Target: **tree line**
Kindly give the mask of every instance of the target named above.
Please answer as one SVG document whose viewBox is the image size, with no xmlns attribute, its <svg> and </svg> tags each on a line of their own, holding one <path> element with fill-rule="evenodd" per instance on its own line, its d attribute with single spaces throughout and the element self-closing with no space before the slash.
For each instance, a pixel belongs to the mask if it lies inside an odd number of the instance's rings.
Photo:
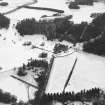
<svg viewBox="0 0 105 105">
<path fill-rule="evenodd" d="M 80 43 L 84 42 L 83 50 L 84 48 L 84 51 L 93 53 L 101 55 L 105 55 L 105 20 L 105 13 L 101 13 L 103 14 L 100 14 L 96 17 L 95 17 L 91 23 L 83 22 L 82 22 L 79 24 L 75 24 L 71 21 L 68 21 L 70 20 L 64 18 L 60 18 L 52 20 L 42 20 L 36 21 L 34 18 L 30 19 L 25 19 L 16 24 L 16 28 L 20 34 L 21 35 L 23 36 L 26 35 L 42 34 L 46 36 L 48 40 L 52 40 L 51 41 L 56 39 L 60 41 L 66 40 L 64 41 L 72 42 L 73 44 Z M 102 36 L 100 37 L 98 39 L 98 36 Z M 82 34 L 82 38 L 81 36 Z"/>
<path fill-rule="evenodd" d="M 47 53 L 43 52 L 41 53 L 40 53 L 39 57 L 42 58 L 47 58 Z"/>
<path fill-rule="evenodd" d="M 84 49 L 84 51 L 100 55 L 105 56 L 105 20 L 104 22 L 105 18 L 105 13 L 101 13 L 103 14 L 99 14 L 96 18 L 93 19 L 92 23 L 89 24 L 85 33 L 83 39 L 85 42 L 83 47 Z"/>
<path fill-rule="evenodd" d="M 54 100 L 55 100 L 62 103 L 69 101 L 67 100 L 74 101 L 78 101 L 85 102 L 83 101 L 93 102 L 94 99 L 95 103 L 102 95 L 102 90 L 99 88 L 94 88 L 87 90 L 83 90 L 79 92 L 76 93 L 72 92 L 61 93 L 47 94 L 44 95 L 41 100 L 41 104 L 39 105 L 49 105 L 49 103 L 53 101 Z M 104 96 L 103 98 L 105 98 L 105 93 Z M 103 103 L 102 105 L 104 105 Z"/>
<path fill-rule="evenodd" d="M 75 0 L 75 2 L 79 5 L 93 5 L 93 2 L 96 0 Z"/>
<path fill-rule="evenodd" d="M 49 64 L 50 67 L 43 71 L 37 76 L 39 77 L 34 80 L 38 83 L 38 87 L 39 87 L 35 94 L 35 98 L 31 100 L 30 101 L 31 104 L 34 105 L 41 105 L 41 104 L 44 105 L 44 104 L 42 100 L 42 99 L 44 96 L 46 86 L 45 86 L 48 78 L 48 74 L 49 70 L 51 67 L 53 60 L 52 58 L 50 61 L 50 66 Z M 43 103 L 43 104 L 42 104 L 42 103 Z"/>
<path fill-rule="evenodd" d="M 88 23 L 84 22 L 80 24 L 75 24 L 67 19 L 63 18 L 59 18 L 54 20 L 48 20 L 50 21 L 45 20 L 41 20 L 37 21 L 33 18 L 29 19 L 25 19 L 17 23 L 16 28 L 18 32 L 19 32 L 21 36 L 27 35 L 42 34 L 46 36 L 48 40 L 53 40 L 58 39 L 60 41 L 67 40 L 65 41 L 70 41 L 74 43 L 79 40 L 79 38 L 84 28 L 87 24 Z"/>
<path fill-rule="evenodd" d="M 66 45 L 64 45 L 59 43 L 55 45 L 54 48 L 55 49 L 53 49 L 55 54 L 59 53 L 63 51 L 67 51 L 68 50 L 68 46 Z"/>
<path fill-rule="evenodd" d="M 8 3 L 6 2 L 2 2 L 1 1 L 0 6 L 8 6 Z"/>
<path fill-rule="evenodd" d="M 17 101 L 17 97 L 13 95 L 11 95 L 11 94 L 7 92 L 3 92 L 2 88 L 1 90 L 0 88 L 0 102 L 4 103 L 8 103 L 6 104 L 11 103 L 15 103 Z"/>
<path fill-rule="evenodd" d="M 9 18 L 5 16 L 1 13 L 0 14 L 0 29 L 4 28 L 7 29 L 9 28 L 10 20 Z"/>
</svg>

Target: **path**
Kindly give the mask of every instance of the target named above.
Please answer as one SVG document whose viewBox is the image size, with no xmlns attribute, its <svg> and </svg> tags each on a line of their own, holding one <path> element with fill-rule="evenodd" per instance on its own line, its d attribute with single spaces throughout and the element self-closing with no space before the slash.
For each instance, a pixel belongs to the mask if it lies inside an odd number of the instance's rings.
<svg viewBox="0 0 105 105">
<path fill-rule="evenodd" d="M 32 2 L 26 3 L 20 6 L 16 7 L 16 8 L 11 10 L 1 14 L 5 15 L 15 12 L 20 9 L 24 7 L 25 6 L 31 5 L 36 3 L 38 1 L 34 1 Z"/>
</svg>

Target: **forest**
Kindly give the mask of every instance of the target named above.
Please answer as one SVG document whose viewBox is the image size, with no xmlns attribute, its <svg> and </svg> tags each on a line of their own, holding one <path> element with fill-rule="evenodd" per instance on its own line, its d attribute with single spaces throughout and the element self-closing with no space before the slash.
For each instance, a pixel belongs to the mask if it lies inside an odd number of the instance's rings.
<svg viewBox="0 0 105 105">
<path fill-rule="evenodd" d="M 71 21 L 65 18 L 60 18 L 52 20 L 38 20 L 40 21 L 35 20 L 35 18 L 28 19 L 24 19 L 17 23 L 16 28 L 19 33 L 21 36 L 30 35 L 37 35 L 42 34 L 46 36 L 48 40 L 52 40 L 51 41 L 56 39 L 60 41 L 66 40 L 64 41 L 72 42 L 74 44 L 79 43 L 83 43 L 83 50 L 87 52 L 97 54 L 103 56 L 105 56 L 105 20 L 105 13 L 101 13 L 99 14 L 94 16 L 94 18 L 91 23 L 83 22 L 82 22 L 79 24 L 75 24 Z M 4 28 L 7 29 L 9 28 L 10 20 L 9 18 L 0 13 L 0 29 Z"/>
<path fill-rule="evenodd" d="M 43 20 L 37 21 L 33 18 L 31 19 L 27 19 L 23 20 L 18 23 L 17 24 L 16 28 L 20 34 L 22 36 L 27 35 L 42 34 L 46 36 L 48 40 L 52 40 L 51 41 L 56 39 L 60 41 L 66 40 L 64 41 L 72 42 L 74 44 L 79 43 L 83 43 L 83 47 L 84 51 L 91 53 L 97 54 L 103 56 L 105 55 L 105 20 L 105 13 L 103 13 L 96 16 L 91 23 L 83 22 L 82 22 L 79 24 L 74 24 L 73 22 L 63 18 L 62 19 L 48 20 L 50 21 Z"/>
<path fill-rule="evenodd" d="M 5 16 L 4 15 L 0 13 L 0 29 L 4 28 L 7 29 L 9 28 L 10 20 L 10 19 Z"/>
<path fill-rule="evenodd" d="M 95 88 L 97 87 L 87 90 L 81 90 L 81 91 L 76 93 L 72 92 L 58 93 L 51 94 L 47 94 L 43 95 L 42 99 L 41 97 L 40 105 L 50 105 L 52 101 L 56 100 L 57 101 L 63 103 L 63 105 L 67 105 L 65 104 L 64 103 L 70 100 L 72 102 L 76 101 L 85 102 L 93 102 L 93 105 L 105 105 L 105 99 L 104 101 L 105 95 L 105 93 L 99 88 Z M 32 100 L 29 102 L 34 102 Z"/>
<path fill-rule="evenodd" d="M 75 24 L 67 19 L 63 18 L 62 19 L 48 20 L 50 21 L 43 20 L 37 21 L 34 18 L 30 19 L 25 19 L 21 21 L 18 24 L 17 22 L 16 28 L 18 32 L 19 32 L 21 36 L 28 35 L 32 35 L 37 34 L 35 35 L 42 34 L 46 36 L 48 40 L 53 40 L 58 39 L 60 41 L 67 40 L 65 41 L 70 41 L 74 43 L 79 40 L 79 38 L 84 28 L 87 24 L 88 23 L 84 22 L 80 24 Z M 77 34 L 78 32 L 78 36 Z"/>
<path fill-rule="evenodd" d="M 9 94 L 11 93 L 5 92 L 4 91 L 0 89 L 0 102 L 7 103 L 15 103 L 17 101 L 17 97 L 13 95 Z"/>
<path fill-rule="evenodd" d="M 94 19 L 93 19 L 92 23 L 90 23 L 87 27 L 87 29 L 84 34 L 83 38 L 84 42 L 84 47 L 83 45 L 84 51 L 91 53 L 97 54 L 100 55 L 105 56 L 105 20 L 104 22 L 105 18 L 105 13 L 104 13 L 102 14 L 101 14 Z"/>
</svg>

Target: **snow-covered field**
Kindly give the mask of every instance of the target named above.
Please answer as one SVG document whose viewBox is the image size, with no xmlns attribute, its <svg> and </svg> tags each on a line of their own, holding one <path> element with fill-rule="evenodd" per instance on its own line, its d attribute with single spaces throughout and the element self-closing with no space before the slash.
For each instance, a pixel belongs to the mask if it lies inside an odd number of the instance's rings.
<svg viewBox="0 0 105 105">
<path fill-rule="evenodd" d="M 66 81 L 75 61 L 76 57 L 78 58 L 76 65 L 74 69 L 74 71 L 68 85 L 66 89 L 66 91 L 71 91 L 78 92 L 84 89 L 90 89 L 95 87 L 99 87 L 105 90 L 105 58 L 94 55 L 81 52 L 82 53 L 76 52 L 72 53 L 74 54 L 68 56 L 57 58 L 55 58 L 55 59 L 51 73 L 49 81 L 47 86 L 46 93 L 55 93 L 59 92 L 59 93 L 63 92 L 63 89 Z"/>
<path fill-rule="evenodd" d="M 18 81 L 17 81 L 10 77 L 10 75 L 14 72 L 13 70 L 9 71 L 8 70 L 15 68 L 13 67 L 18 67 L 22 65 L 23 63 L 27 63 L 28 59 L 32 58 L 36 59 L 40 59 L 38 57 L 41 52 L 43 52 L 42 50 L 38 49 L 34 49 L 30 48 L 34 45 L 39 46 L 43 43 L 46 45 L 42 47 L 46 49 L 49 50 L 53 50 L 53 48 L 56 42 L 51 42 L 46 40 L 46 38 L 41 35 L 36 35 L 32 36 L 26 35 L 28 36 L 22 37 L 20 36 L 15 29 L 14 25 L 19 21 L 26 18 L 32 18 L 32 17 L 38 20 L 39 20 L 42 15 L 51 15 L 55 13 L 54 12 L 44 11 L 42 11 L 22 8 L 18 10 L 12 13 L 5 15 L 11 19 L 11 23 L 9 29 L 7 30 L 2 29 L 0 32 L 1 36 L 0 37 L 0 66 L 2 69 L 0 72 L 0 88 L 1 88 L 6 91 L 10 92 L 15 95 L 20 99 L 26 101 L 27 101 L 27 96 L 26 85 Z M 57 58 L 54 63 L 54 67 L 52 72 L 51 81 L 48 88 L 47 92 L 62 91 L 62 88 L 67 77 L 70 71 L 74 61 L 75 57 L 78 56 L 78 60 L 77 65 L 73 74 L 73 76 L 70 82 L 70 86 L 67 87 L 68 92 L 70 90 L 78 91 L 84 88 L 88 89 L 94 86 L 99 86 L 104 88 L 105 86 L 104 72 L 105 66 L 104 61 L 105 63 L 105 58 L 100 57 L 89 54 L 83 54 L 75 53 L 71 56 L 62 58 Z M 95 3 L 94 6 L 81 6 L 81 10 L 72 10 L 68 9 L 67 4 L 65 4 L 66 0 L 55 0 L 57 1 L 51 0 L 38 0 L 38 3 L 31 5 L 33 6 L 50 7 L 58 9 L 61 9 L 65 11 L 64 15 L 72 14 L 73 16 L 72 20 L 76 23 L 80 23 L 82 21 L 86 21 L 90 22 L 92 18 L 90 18 L 90 14 L 94 12 L 105 12 L 105 5 L 101 3 Z M 6 7 L 0 7 L 0 13 L 4 13 L 17 7 L 34 1 L 29 0 L 4 0 L 10 4 Z M 26 41 L 31 41 L 32 45 L 28 46 L 23 46 L 24 42 L 28 42 Z M 52 84 L 56 86 L 57 86 L 57 88 L 52 90 Z M 61 76 L 61 78 L 58 78 L 59 72 Z M 49 59 L 51 54 L 49 54 L 48 59 Z M 55 80 L 57 76 L 58 80 Z M 29 77 L 32 78 L 28 75 L 27 78 Z M 8 71 L 9 72 L 4 72 L 4 71 Z M 91 57 L 93 57 L 93 61 L 92 59 Z M 62 69 L 61 67 L 62 64 Z"/>
<path fill-rule="evenodd" d="M 44 52 L 46 52 L 39 49 L 32 49 L 31 47 L 34 45 L 41 47 L 40 44 L 45 43 L 44 49 L 51 50 L 52 50 L 52 49 L 54 45 L 54 44 L 50 42 L 46 42 L 46 38 L 45 40 L 43 40 L 43 36 L 27 36 L 23 38 L 24 37 L 20 37 L 16 38 L 16 40 L 13 39 L 13 37 L 9 36 L 8 35 L 10 35 L 12 34 L 8 34 L 6 35 L 8 36 L 5 36 L 6 40 L 2 40 L 1 38 L 0 47 L 0 66 L 2 69 L 0 72 L 0 88 L 4 90 L 4 91 L 11 92 L 11 94 L 17 95 L 16 96 L 20 99 L 26 101 L 27 101 L 28 98 L 27 97 L 26 85 L 25 85 L 22 83 L 16 80 L 14 80 L 10 75 L 15 73 L 12 73 L 14 67 L 18 67 L 22 65 L 23 63 L 27 63 L 29 61 L 27 60 L 31 58 L 35 59 L 39 59 L 38 57 L 40 53 Z M 24 42 L 28 42 L 26 41 L 31 41 L 32 43 L 32 45 L 28 46 L 23 46 Z M 26 75 L 28 76 L 24 78 L 26 78 L 29 79 L 27 78 L 33 79 L 33 76 L 31 75 Z M 48 58 L 49 58 L 51 54 L 49 54 Z M 31 83 L 32 83 L 32 81 L 28 82 Z M 13 40 L 15 43 L 14 45 Z M 12 70 L 8 70 L 11 69 L 12 69 Z M 32 88 L 31 90 L 33 90 Z"/>
<path fill-rule="evenodd" d="M 20 82 L 16 80 L 9 76 L 14 73 L 12 72 L 14 71 L 7 71 L 9 72 L 0 73 L 0 88 L 4 90 L 5 91 L 10 92 L 12 94 L 18 96 L 16 97 L 22 100 L 27 101 L 28 100 L 27 97 L 28 96 L 27 92 L 26 88 L 27 89 L 26 85 L 21 82 Z"/>
<path fill-rule="evenodd" d="M 91 6 L 83 6 L 81 5 L 79 10 L 77 10 L 69 9 L 67 4 L 65 3 L 67 0 L 57 0 L 55 2 L 52 0 L 53 1 L 49 0 L 51 1 L 45 0 L 38 0 L 40 1 L 36 4 L 31 5 L 34 6 L 39 6 L 43 7 L 54 8 L 64 10 L 66 15 L 69 14 L 73 15 L 73 18 L 71 20 L 75 22 L 73 23 L 81 23 L 83 21 L 91 22 L 92 20 L 91 16 L 90 18 L 91 13 L 101 13 L 105 12 L 105 4 L 102 3 L 104 2 L 99 2 L 97 4 L 97 2 L 93 4 L 95 5 Z M 74 1 L 72 0 L 68 0 L 69 1 Z"/>
<path fill-rule="evenodd" d="M 26 35 L 28 36 L 22 37 L 20 36 L 15 29 L 15 26 L 18 21 L 25 18 L 29 18 L 34 17 L 33 14 L 33 12 L 29 14 L 28 15 L 28 11 L 26 8 L 25 13 L 26 12 L 25 14 L 27 17 L 22 16 L 22 19 L 21 16 L 24 12 L 20 12 L 21 14 L 19 14 L 18 15 L 18 11 L 15 12 L 11 14 L 8 14 L 7 17 L 9 17 L 11 20 L 10 26 L 8 30 L 3 29 L 1 30 L 0 31 L 1 36 L 0 37 L 0 66 L 2 69 L 0 72 L 0 88 L 4 90 L 5 91 L 9 92 L 14 95 L 16 95 L 19 100 L 27 101 L 28 100 L 27 89 L 27 85 L 24 84 L 14 79 L 9 75 L 11 75 L 17 73 L 12 69 L 14 68 L 22 66 L 23 63 L 27 63 L 30 58 L 36 59 L 40 59 L 38 57 L 40 53 L 44 52 L 46 52 L 39 49 L 35 49 L 37 48 L 32 49 L 32 46 L 39 46 L 40 48 L 44 47 L 43 48 L 48 50 L 52 50 L 55 44 L 56 43 L 50 42 L 48 42 L 45 37 L 41 35 L 36 35 L 32 36 Z M 7 11 L 4 7 L 0 10 L 1 12 L 5 11 L 6 12 L 14 8 L 16 8 L 16 6 L 19 6 L 27 3 L 31 1 L 27 0 L 23 2 L 22 0 L 16 2 L 12 0 L 11 0 L 7 2 L 11 3 L 10 4 L 10 7 L 7 7 Z M 28 73 L 28 75 L 23 79 L 31 83 L 37 85 L 37 84 L 32 82 L 33 80 L 33 78 L 32 73 Z M 32 98 L 35 91 L 36 90 L 30 87 L 30 97 Z M 24 43 L 28 41 L 31 41 L 31 45 L 29 46 L 23 46 Z M 44 46 L 40 46 L 43 42 L 44 44 Z M 48 57 L 49 58 L 51 54 L 49 54 Z M 24 9 L 22 10 L 24 11 Z M 15 14 L 16 12 L 16 16 Z"/>
<path fill-rule="evenodd" d="M 1 7 L 0 5 L 0 12 L 3 13 L 4 13 L 13 9 L 17 7 L 28 3 L 31 3 L 35 0 L 3 0 L 3 1 L 8 3 L 8 6 L 4 7 Z M 2 1 L 1 0 L 1 2 L 2 2 Z"/>
<path fill-rule="evenodd" d="M 93 3 L 95 4 L 92 6 L 80 6 L 80 9 L 78 10 L 71 10 L 71 15 L 72 13 L 73 17 L 74 18 L 70 19 L 74 21 L 74 23 L 79 23 L 83 21 L 86 21 L 90 23 L 92 20 L 91 16 L 90 18 L 91 13 L 101 13 L 105 12 L 105 4 L 104 4 L 101 2 L 97 3 Z"/>
</svg>

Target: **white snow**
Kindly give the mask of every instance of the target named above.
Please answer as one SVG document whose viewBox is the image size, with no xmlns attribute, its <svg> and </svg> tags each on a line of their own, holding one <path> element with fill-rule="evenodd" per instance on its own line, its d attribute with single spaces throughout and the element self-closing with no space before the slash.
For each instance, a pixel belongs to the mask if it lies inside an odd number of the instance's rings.
<svg viewBox="0 0 105 105">
<path fill-rule="evenodd" d="M 28 100 L 27 95 L 27 85 L 25 85 L 22 83 L 16 80 L 9 76 L 13 74 L 13 70 L 9 71 L 8 70 L 13 68 L 16 67 L 20 67 L 23 63 L 27 63 L 29 61 L 27 60 L 31 58 L 35 59 L 39 59 L 38 57 L 41 52 L 43 52 L 42 50 L 38 49 L 34 48 L 36 49 L 31 49 L 32 45 L 34 45 L 41 47 L 43 47 L 39 45 L 43 42 L 45 43 L 45 46 L 43 48 L 50 50 L 52 50 L 52 49 L 54 45 L 52 42 L 47 42 L 45 37 L 43 40 L 43 36 L 39 35 L 41 36 L 33 35 L 35 36 L 28 36 L 28 35 L 24 37 L 16 36 L 12 36 L 12 30 L 10 33 L 10 31 L 5 34 L 5 36 L 6 40 L 3 40 L 3 35 L 0 39 L 1 40 L 0 43 L 0 67 L 2 67 L 3 68 L 0 73 L 0 88 L 4 90 L 5 91 L 9 92 L 14 95 L 16 95 L 19 100 L 27 101 Z M 33 73 L 32 74 L 28 72 L 28 75 L 24 78 L 23 79 L 27 81 L 28 79 L 29 83 L 31 83 L 35 85 L 35 84 L 37 84 L 32 82 L 33 76 L 32 77 Z M 32 43 L 33 44 L 29 46 L 23 46 L 23 43 L 27 41 L 31 41 Z M 30 93 L 31 91 L 30 97 L 33 97 L 33 94 L 35 91 L 36 90 L 30 87 Z M 12 41 L 12 40 L 15 41 L 15 45 Z M 51 55 L 48 55 L 48 59 L 50 56 Z"/>
<path fill-rule="evenodd" d="M 34 45 L 44 48 L 48 50 L 53 50 L 53 48 L 56 42 L 51 42 L 46 40 L 46 38 L 41 35 L 36 35 L 30 36 L 28 35 L 24 37 L 20 37 L 16 30 L 15 29 L 14 25 L 16 25 L 18 21 L 19 21 L 26 18 L 34 18 L 38 20 L 39 20 L 42 15 L 50 15 L 54 14 L 54 12 L 44 11 L 35 10 L 22 8 L 22 9 L 16 11 L 10 14 L 6 15 L 6 16 L 10 18 L 11 20 L 10 28 L 7 30 L 2 29 L 0 32 L 1 36 L 0 37 L 0 67 L 4 68 L 0 72 L 0 88 L 1 88 L 6 91 L 10 92 L 15 95 L 20 99 L 24 100 L 25 101 L 27 100 L 27 96 L 26 87 L 24 84 L 17 81 L 10 77 L 11 74 L 13 74 L 13 70 L 9 71 L 7 70 L 17 67 L 21 66 L 23 63 L 27 63 L 27 60 L 31 58 L 36 59 L 38 59 L 39 53 L 43 52 L 42 50 L 38 49 L 31 49 L 32 46 L 33 44 Z M 75 53 L 71 56 L 68 56 L 63 58 L 59 58 L 55 59 L 54 66 L 52 71 L 51 78 L 48 88 L 47 92 L 61 92 L 63 88 L 65 80 L 66 80 L 68 75 L 70 71 L 76 56 L 78 56 L 78 62 L 70 82 L 70 86 L 67 87 L 67 91 L 71 90 L 78 91 L 84 88 L 87 89 L 95 86 L 99 86 L 103 88 L 105 87 L 105 83 L 104 72 L 105 66 L 104 61 L 105 63 L 105 58 L 100 57 L 88 54 L 83 54 Z M 81 21 L 85 21 L 89 22 L 93 19 L 91 17 L 90 19 L 90 14 L 94 12 L 105 12 L 105 5 L 101 3 L 94 3 L 94 6 L 81 6 L 81 10 L 70 10 L 65 3 L 67 1 L 63 0 L 55 0 L 57 1 L 51 0 L 38 0 L 38 2 L 39 3 L 31 5 L 34 6 L 48 7 L 52 8 L 61 9 L 65 11 L 65 15 L 69 15 L 72 14 L 74 23 L 80 23 Z M 16 8 L 17 7 L 27 3 L 32 2 L 32 0 L 4 0 L 10 3 L 7 7 L 0 7 L 0 12 L 3 13 Z M 23 46 L 23 43 L 27 41 L 31 41 L 32 45 L 25 47 L 27 46 Z M 42 44 L 40 43 L 45 43 L 45 46 L 39 46 Z M 61 78 L 57 78 L 59 74 Z M 6 71 L 5 73 L 1 73 L 2 72 L 3 72 Z M 50 57 L 49 55 L 48 60 Z"/>
<path fill-rule="evenodd" d="M 78 10 L 70 10 L 72 15 L 73 15 L 73 18 L 71 20 L 75 22 L 73 23 L 81 23 L 82 21 L 86 21 L 90 23 L 92 20 L 92 18 L 90 17 L 92 13 L 104 13 L 105 11 L 105 4 L 101 2 L 97 2 L 99 3 L 94 3 L 94 5 L 92 6 L 80 6 L 80 9 Z"/>
<path fill-rule="evenodd" d="M 77 57 L 78 59 L 77 63 L 74 70 L 73 74 L 70 81 L 69 80 L 69 85 L 67 86 L 66 91 L 72 91 L 77 92 L 84 89 L 90 89 L 95 87 L 99 87 L 103 89 L 105 89 L 105 75 L 104 77 L 105 71 L 105 58 L 90 54 L 82 53 L 81 53 L 76 52 L 71 55 L 63 57 L 57 58 L 55 59 L 53 67 L 51 73 L 49 81 L 47 86 L 46 93 L 55 93 L 59 92 L 60 93 L 62 92 L 66 81 L 71 70 L 74 63 L 75 58 Z"/>
<path fill-rule="evenodd" d="M 28 59 L 33 58 L 37 58 L 38 60 L 38 55 L 42 52 L 43 52 L 42 50 L 38 49 L 33 49 L 31 48 L 32 46 L 33 45 L 41 47 L 40 44 L 44 42 L 45 43 L 45 47 L 44 45 L 43 48 L 48 50 L 52 50 L 55 44 L 54 43 L 49 41 L 49 43 L 44 36 L 40 35 L 36 35 L 30 36 L 28 35 L 24 37 L 19 36 L 17 32 L 16 34 L 16 30 L 13 28 L 12 23 L 12 21 L 9 29 L 10 30 L 4 31 L 6 30 L 1 30 L 1 32 L 0 32 L 2 36 L 0 38 L 0 59 L 1 57 L 0 62 L 0 67 L 4 68 L 3 69 L 3 70 L 10 69 L 12 68 L 21 66 L 22 64 L 27 62 Z M 23 46 L 24 42 L 26 42 L 27 41 L 31 41 L 32 43 L 32 45 L 27 47 Z M 2 39 L 6 38 L 5 39 L 5 40 Z"/>
<path fill-rule="evenodd" d="M 9 76 L 14 72 L 12 71 L 7 71 L 9 72 L 0 73 L 0 88 L 7 92 L 9 92 L 14 95 L 16 95 L 18 99 L 26 101 L 28 100 L 27 97 L 27 92 L 25 84 L 22 83 L 16 80 Z"/>
<path fill-rule="evenodd" d="M 9 104 L 8 104 L 0 103 L 0 105 L 11 105 Z"/>
<path fill-rule="evenodd" d="M 16 73 L 16 70 L 10 69 L 10 70 L 2 72 L 0 72 L 0 89 L 3 89 L 3 91 L 10 92 L 11 94 L 16 96 L 19 102 L 19 100 L 21 100 L 26 102 L 27 100 L 28 102 L 28 85 L 23 83 L 22 82 L 15 79 L 10 76 L 12 75 L 16 75 L 17 71 Z M 37 86 L 37 84 L 34 79 L 33 77 L 35 74 L 34 75 L 32 71 L 28 71 L 28 73 L 25 77 L 21 77 L 15 76 L 19 78 L 20 78 L 25 81 L 27 81 L 27 82 L 32 84 L 36 86 Z M 29 87 L 29 97 L 30 99 L 34 98 L 34 94 L 36 90 L 37 91 L 38 90 L 32 87 Z"/>
<path fill-rule="evenodd" d="M 29 3 L 33 2 L 33 0 L 3 0 L 3 2 L 7 2 L 8 4 L 8 5 L 4 7 L 0 6 L 0 12 L 3 13 L 14 9 L 19 6 Z"/>
<path fill-rule="evenodd" d="M 47 42 L 45 37 L 40 35 L 39 36 L 37 35 L 30 36 L 28 35 L 24 37 L 19 36 L 17 33 L 15 34 L 16 31 L 13 29 L 12 31 L 11 27 L 8 31 L 2 30 L 1 32 L 2 36 L 0 38 L 0 67 L 2 67 L 3 68 L 0 73 L 0 88 L 4 90 L 5 91 L 9 92 L 14 95 L 16 95 L 19 100 L 27 101 L 28 100 L 27 96 L 27 85 L 24 84 L 16 80 L 9 76 L 13 74 L 14 74 L 12 68 L 16 67 L 20 67 L 23 63 L 27 63 L 30 58 L 36 59 L 40 59 L 38 57 L 41 52 L 43 52 L 42 50 L 38 49 L 31 49 L 32 45 L 36 45 L 36 46 L 43 47 L 43 48 L 48 50 L 52 50 L 54 45 L 56 45 L 52 42 Z M 28 75 L 24 78 L 23 79 L 27 81 L 29 81 L 29 83 L 35 84 L 37 84 L 32 82 L 33 76 L 32 77 L 33 73 L 32 74 L 28 72 Z M 23 46 L 23 43 L 27 41 L 31 41 L 32 43 L 33 44 L 29 46 Z M 36 90 L 31 87 L 30 88 L 30 97 L 33 97 L 33 95 L 35 91 Z M 44 41 L 45 45 L 46 46 L 40 46 Z M 49 53 L 48 58 L 49 60 L 50 55 Z M 9 69 L 12 69 L 10 72 Z M 5 39 L 5 40 L 2 39 L 6 38 Z"/>
<path fill-rule="evenodd" d="M 82 21 L 86 21 L 90 23 L 92 20 L 91 16 L 90 18 L 91 13 L 101 13 L 105 12 L 105 4 L 102 2 L 95 2 L 93 6 L 84 6 L 80 5 L 80 9 L 75 9 L 77 10 L 73 9 L 69 9 L 67 3 L 66 5 L 66 0 L 56 0 L 55 2 L 52 0 L 53 1 L 49 0 L 39 0 L 37 4 L 33 4 L 32 6 L 38 6 L 43 7 L 54 8 L 63 10 L 66 12 L 63 14 L 69 15 L 67 14 L 71 15 L 69 14 L 73 15 L 73 18 L 71 20 L 75 22 L 73 23 L 81 23 Z M 73 0 L 69 0 L 71 1 Z"/>
</svg>

